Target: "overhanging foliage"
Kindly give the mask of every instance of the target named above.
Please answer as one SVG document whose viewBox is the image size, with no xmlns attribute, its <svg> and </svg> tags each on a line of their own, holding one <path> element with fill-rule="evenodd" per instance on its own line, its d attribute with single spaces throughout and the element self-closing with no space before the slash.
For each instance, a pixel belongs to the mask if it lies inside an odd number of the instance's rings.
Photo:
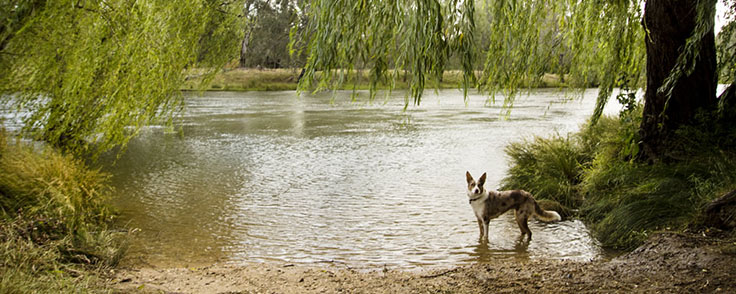
<svg viewBox="0 0 736 294">
<path fill-rule="evenodd" d="M 180 108 L 182 101 L 178 90 L 186 75 L 185 70 L 197 66 L 208 67 L 211 74 L 236 56 L 238 43 L 241 38 L 242 6 L 236 1 L 197 0 L 193 1 L 136 1 L 132 0 L 46 1 L 41 0 L 9 1 L 2 1 L 0 20 L 0 102 L 10 105 L 23 115 L 24 133 L 75 154 L 91 153 L 95 155 L 127 142 L 142 126 L 160 119 L 171 119 Z"/>
<path fill-rule="evenodd" d="M 456 0 L 443 1 L 433 0 L 382 1 L 374 0 L 352 1 L 330 0 L 313 0 L 311 7 L 313 14 L 310 30 L 309 57 L 301 89 L 336 88 L 355 67 L 371 68 L 373 82 L 392 81 L 398 77 L 398 69 L 408 71 L 412 77 L 411 97 L 416 104 L 420 103 L 425 80 L 439 80 L 449 58 L 454 55 L 460 57 L 465 78 L 462 87 L 477 86 L 480 90 L 489 92 L 493 101 L 495 93 L 503 92 L 505 96 L 504 105 L 511 106 L 516 93 L 526 85 L 533 85 L 549 70 L 548 63 L 562 55 L 570 62 L 569 83 L 580 88 L 599 83 L 601 90 L 596 113 L 598 117 L 614 87 L 635 91 L 640 86 L 645 53 L 643 40 L 644 32 L 640 24 L 642 10 L 640 1 L 601 1 L 545 0 L 521 1 L 501 0 L 480 2 Z M 489 46 L 479 51 L 485 53 L 485 63 L 478 80 L 473 66 L 478 62 L 474 40 L 476 7 L 485 10 L 490 17 Z M 314 75 L 318 70 L 326 74 Z"/>
</svg>

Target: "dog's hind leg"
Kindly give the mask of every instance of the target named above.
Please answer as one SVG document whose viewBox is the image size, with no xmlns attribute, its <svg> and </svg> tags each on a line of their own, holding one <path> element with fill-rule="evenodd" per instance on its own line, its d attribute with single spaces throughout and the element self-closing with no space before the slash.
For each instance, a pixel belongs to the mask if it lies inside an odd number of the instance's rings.
<svg viewBox="0 0 736 294">
<path fill-rule="evenodd" d="M 529 213 L 525 211 L 515 211 L 515 215 L 516 221 L 521 231 L 522 236 L 526 234 L 528 234 L 528 240 L 531 240 L 532 234 L 531 230 L 529 229 L 528 224 Z"/>
</svg>

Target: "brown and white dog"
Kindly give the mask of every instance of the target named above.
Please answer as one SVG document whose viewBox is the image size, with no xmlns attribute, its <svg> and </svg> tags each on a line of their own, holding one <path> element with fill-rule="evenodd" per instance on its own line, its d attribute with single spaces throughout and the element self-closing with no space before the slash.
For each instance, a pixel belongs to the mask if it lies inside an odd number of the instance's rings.
<svg viewBox="0 0 736 294">
<path fill-rule="evenodd" d="M 529 228 L 527 222 L 530 216 L 535 215 L 539 220 L 547 222 L 560 221 L 561 219 L 560 215 L 554 211 L 546 211 L 541 209 L 530 193 L 522 190 L 498 191 L 486 191 L 483 186 L 487 177 L 485 172 L 476 182 L 468 171 L 466 174 L 466 178 L 468 185 L 467 195 L 476 217 L 479 226 L 481 239 L 488 240 L 488 232 L 490 220 L 497 217 L 511 209 L 515 209 L 515 218 L 523 236 L 528 233 L 528 239 L 531 240 L 532 233 Z"/>
</svg>

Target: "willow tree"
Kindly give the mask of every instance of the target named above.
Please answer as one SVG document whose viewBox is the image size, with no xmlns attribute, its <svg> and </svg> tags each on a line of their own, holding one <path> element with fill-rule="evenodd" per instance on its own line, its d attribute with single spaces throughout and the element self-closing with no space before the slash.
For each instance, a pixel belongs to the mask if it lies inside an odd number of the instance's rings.
<svg viewBox="0 0 736 294">
<path fill-rule="evenodd" d="M 209 68 L 197 74 L 209 74 L 237 55 L 237 46 L 242 34 L 242 6 L 236 1 L 203 0 L 159 1 L 117 0 L 53 0 L 2 0 L 0 4 L 0 101 L 16 111 L 23 123 L 22 133 L 77 154 L 87 153 L 98 154 L 115 146 L 124 145 L 146 124 L 163 119 L 170 120 L 182 105 L 179 87 L 193 67 Z"/>
<path fill-rule="evenodd" d="M 537 83 L 544 73 L 543 65 L 549 62 L 549 55 L 540 36 L 550 25 L 550 19 L 555 20 L 560 40 L 572 55 L 570 59 L 571 68 L 566 82 L 580 88 L 596 83 L 600 88 L 592 121 L 597 120 L 616 87 L 621 89 L 620 96 L 633 97 L 638 89 L 646 85 L 644 115 L 640 130 L 640 154 L 642 159 L 657 160 L 665 153 L 668 138 L 679 127 L 692 121 L 699 109 L 712 110 L 716 105 L 715 52 L 713 40 L 713 23 L 716 0 L 623 0 L 601 1 L 557 0 L 487 0 L 478 5 L 472 0 L 364 0 L 358 1 L 336 0 L 312 0 L 309 53 L 305 77 L 300 84 L 301 89 L 319 89 L 338 86 L 358 63 L 371 68 L 372 98 L 378 82 L 395 80 L 398 70 L 403 69 L 412 74 L 410 95 L 414 103 L 420 103 L 425 81 L 440 80 L 449 56 L 458 55 L 462 60 L 464 76 L 462 86 L 466 91 L 471 85 L 488 92 L 493 101 L 496 93 L 505 93 L 504 106 L 511 106 L 519 89 Z M 482 73 L 477 76 L 473 70 L 475 62 L 473 35 L 476 31 L 474 17 L 476 6 L 487 10 L 491 16 L 490 40 Z M 726 51 L 728 56 L 734 56 L 734 51 Z"/>
</svg>

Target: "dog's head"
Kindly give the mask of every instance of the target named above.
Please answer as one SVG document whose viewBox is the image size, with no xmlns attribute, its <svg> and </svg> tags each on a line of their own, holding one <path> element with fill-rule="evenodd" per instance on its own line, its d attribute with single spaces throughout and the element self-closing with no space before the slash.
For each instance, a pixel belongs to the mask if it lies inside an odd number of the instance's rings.
<svg viewBox="0 0 736 294">
<path fill-rule="evenodd" d="M 475 199 L 479 197 L 484 193 L 484 189 L 483 186 L 485 182 L 486 178 L 486 173 L 483 173 L 481 177 L 479 178 L 477 182 L 474 179 L 469 172 L 466 171 L 466 178 L 468 186 L 468 190 L 467 191 L 468 197 L 472 199 Z"/>
</svg>

